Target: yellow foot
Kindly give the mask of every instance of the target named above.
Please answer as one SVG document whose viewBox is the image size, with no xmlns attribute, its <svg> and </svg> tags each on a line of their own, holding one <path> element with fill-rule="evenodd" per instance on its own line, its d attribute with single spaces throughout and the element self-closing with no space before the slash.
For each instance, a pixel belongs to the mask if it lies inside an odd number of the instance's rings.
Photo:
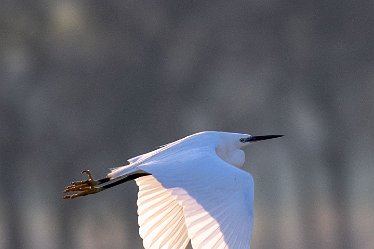
<svg viewBox="0 0 374 249">
<path fill-rule="evenodd" d="M 68 194 L 63 197 L 65 199 L 73 199 L 79 197 L 97 193 L 103 190 L 101 187 L 97 187 L 98 183 L 98 182 L 93 179 L 92 175 L 89 170 L 86 170 L 81 173 L 87 175 L 88 179 L 89 180 L 83 181 L 72 182 L 69 186 L 65 187 L 64 192 L 65 193 L 73 192 L 77 192 L 79 193 L 72 194 Z"/>
</svg>

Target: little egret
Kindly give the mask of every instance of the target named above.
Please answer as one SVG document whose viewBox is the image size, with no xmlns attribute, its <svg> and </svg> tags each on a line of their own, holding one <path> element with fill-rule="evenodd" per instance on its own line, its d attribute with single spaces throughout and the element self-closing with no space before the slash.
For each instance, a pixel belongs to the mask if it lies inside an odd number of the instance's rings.
<svg viewBox="0 0 374 249">
<path fill-rule="evenodd" d="M 245 155 L 242 149 L 252 142 L 280 137 L 283 135 L 276 135 L 254 136 L 245 134 L 209 131 L 194 134 L 163 146 L 155 150 L 130 159 L 128 165 L 115 168 L 104 178 L 99 180 L 94 180 L 89 170 L 82 171 L 87 175 L 88 180 L 75 182 L 65 188 L 64 192 L 78 192 L 65 195 L 64 198 L 71 199 L 97 193 L 130 180 L 135 180 L 139 188 L 137 206 L 138 204 L 138 223 L 140 227 L 139 232 L 145 248 L 170 248 L 181 249 L 186 248 L 190 240 L 193 248 L 212 249 L 220 248 L 249 249 L 252 232 L 253 216 L 254 185 L 252 175 L 240 169 L 244 165 Z"/>
</svg>

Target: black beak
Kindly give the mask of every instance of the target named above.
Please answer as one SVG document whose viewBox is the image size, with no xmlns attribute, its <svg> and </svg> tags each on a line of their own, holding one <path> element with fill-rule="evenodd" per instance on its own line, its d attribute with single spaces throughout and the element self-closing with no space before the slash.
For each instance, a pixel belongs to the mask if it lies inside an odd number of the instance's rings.
<svg viewBox="0 0 374 249">
<path fill-rule="evenodd" d="M 284 135 L 264 135 L 262 136 L 251 136 L 247 138 L 246 138 L 245 142 L 254 142 L 270 139 L 281 137 Z"/>
</svg>

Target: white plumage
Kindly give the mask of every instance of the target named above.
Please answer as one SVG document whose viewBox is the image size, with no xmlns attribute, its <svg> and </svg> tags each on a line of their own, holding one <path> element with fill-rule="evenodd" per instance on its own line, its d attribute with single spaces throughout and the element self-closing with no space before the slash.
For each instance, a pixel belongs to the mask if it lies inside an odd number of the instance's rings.
<svg viewBox="0 0 374 249">
<path fill-rule="evenodd" d="M 239 169 L 244 165 L 245 155 L 242 148 L 252 142 L 281 137 L 280 135 L 253 136 L 245 134 L 209 131 L 198 133 L 165 145 L 155 150 L 128 160 L 130 164 L 113 169 L 104 179 L 94 180 L 89 170 L 81 172 L 88 176 L 88 180 L 73 182 L 64 189 L 64 193 L 79 192 L 65 195 L 64 199 L 74 199 L 79 197 L 97 193 L 127 181 L 135 179 L 139 189 L 137 205 L 139 217 L 138 221 L 140 228 L 139 233 L 143 240 L 143 244 L 146 249 L 185 249 L 190 240 L 194 249 L 220 249 L 224 248 L 239 249 L 249 249 L 252 234 L 254 187 L 253 178 L 249 173 Z"/>
<path fill-rule="evenodd" d="M 222 248 L 249 249 L 252 231 L 253 219 L 253 192 L 254 188 L 252 176 L 248 173 L 234 166 L 243 166 L 245 154 L 241 149 L 245 144 L 239 140 L 250 136 L 246 134 L 242 134 L 219 132 L 202 132 L 187 137 L 164 146 L 154 151 L 129 159 L 130 164 L 125 166 L 114 169 L 107 176 L 113 179 L 124 176 L 140 170 L 153 174 L 136 179 L 136 183 L 139 187 L 138 200 L 138 209 L 140 232 L 145 248 L 185 248 L 190 240 L 194 249 Z"/>
</svg>

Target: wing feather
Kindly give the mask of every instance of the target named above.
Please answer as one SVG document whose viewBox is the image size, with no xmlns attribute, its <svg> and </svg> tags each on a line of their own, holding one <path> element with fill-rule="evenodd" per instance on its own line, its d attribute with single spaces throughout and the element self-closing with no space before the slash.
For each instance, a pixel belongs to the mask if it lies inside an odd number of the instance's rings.
<svg viewBox="0 0 374 249">
<path fill-rule="evenodd" d="M 230 165 L 222 160 L 213 152 L 203 152 L 198 155 L 190 156 L 193 153 L 185 153 L 186 156 L 180 155 L 177 162 L 165 160 L 160 160 L 153 162 L 149 162 L 145 165 L 139 165 L 140 169 L 145 171 L 151 173 L 153 178 L 156 178 L 161 187 L 168 190 L 167 192 L 179 205 L 183 212 L 185 225 L 187 232 L 192 244 L 193 248 L 215 248 L 249 249 L 253 222 L 253 181 L 252 176 L 248 173 Z M 154 196 L 148 196 L 152 203 Z M 160 200 L 158 196 L 155 200 Z"/>
<path fill-rule="evenodd" d="M 138 204 L 138 222 L 140 227 L 139 232 L 143 240 L 143 246 L 147 249 L 154 249 L 158 248 L 169 249 L 169 248 L 182 249 L 188 245 L 189 240 L 182 207 L 178 203 L 172 195 L 170 191 L 166 189 L 152 176 L 147 176 L 136 179 L 136 182 L 139 187 L 137 206 Z"/>
</svg>

